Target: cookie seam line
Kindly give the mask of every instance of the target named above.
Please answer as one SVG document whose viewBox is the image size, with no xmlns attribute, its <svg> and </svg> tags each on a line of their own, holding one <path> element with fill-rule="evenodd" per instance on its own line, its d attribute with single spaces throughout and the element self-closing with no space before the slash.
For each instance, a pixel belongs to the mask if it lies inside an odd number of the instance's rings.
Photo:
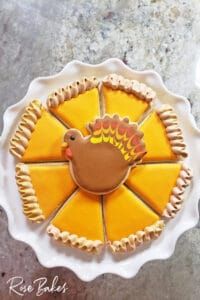
<svg viewBox="0 0 200 300">
<path fill-rule="evenodd" d="M 46 230 L 48 234 L 54 238 L 55 240 L 59 240 L 63 242 L 64 244 L 68 244 L 70 246 L 78 248 L 82 250 L 86 250 L 88 252 L 100 252 L 101 250 L 105 245 L 105 239 L 103 242 L 99 240 L 93 240 L 95 241 L 90 240 L 85 237 L 80 237 L 76 234 L 70 233 L 67 231 L 62 231 L 54 225 L 52 223 L 53 220 L 60 211 L 67 205 L 69 201 L 73 200 L 73 198 L 80 190 L 80 189 L 77 185 L 77 187 L 75 190 L 65 201 L 59 208 L 52 218 L 51 219 L 50 223 L 47 228 Z M 83 242 L 81 241 L 85 241 L 89 242 L 87 248 L 87 245 L 79 245 L 79 242 Z M 63 236 L 67 237 L 65 235 L 70 236 L 69 241 L 63 240 L 62 237 Z M 53 233 L 49 232 L 49 227 L 52 228 L 54 228 L 54 232 L 56 233 L 56 237 Z M 94 246 L 96 246 L 93 248 L 90 242 L 95 242 Z M 79 241 L 78 239 L 78 244 L 76 243 L 74 238 L 80 239 Z M 101 199 L 99 195 L 100 206 L 101 204 Z M 70 238 L 71 240 L 73 242 L 70 242 Z M 103 222 L 102 225 L 103 227 Z M 58 234 L 59 232 L 59 236 Z"/>
<path fill-rule="evenodd" d="M 45 165 L 49 166 L 50 164 L 50 166 L 59 165 L 68 165 L 69 167 L 69 161 L 47 161 L 43 160 L 45 161 L 35 161 L 31 162 L 33 161 L 28 162 L 26 161 L 20 162 L 18 163 L 24 164 L 28 166 L 37 165 L 45 166 Z"/>
<path fill-rule="evenodd" d="M 40 100 L 32 100 L 26 108 L 24 113 L 22 114 L 18 123 L 17 128 L 14 134 L 11 138 L 9 150 L 15 157 L 21 160 L 28 146 L 29 142 L 31 139 L 32 134 L 34 131 L 38 121 L 42 116 L 42 112 L 44 111 L 48 113 L 54 118 L 56 119 L 56 121 L 67 129 L 66 124 L 64 124 L 49 111 L 43 106 Z M 66 162 L 63 160 L 54 160 L 44 159 L 46 160 L 28 161 L 20 161 L 28 164 L 33 163 L 45 163 Z"/>
<path fill-rule="evenodd" d="M 168 160 L 156 161 L 151 160 L 153 161 L 144 161 L 137 163 L 137 165 L 141 165 L 156 164 L 154 165 L 159 164 L 175 164 L 180 163 L 182 162 L 178 159 L 173 161 L 172 160 Z"/>
<path fill-rule="evenodd" d="M 134 94 L 137 98 L 138 96 L 138 100 L 143 100 L 150 104 L 150 105 L 141 115 L 137 121 L 135 121 L 138 125 L 138 126 L 150 115 L 152 111 L 151 103 L 153 100 L 153 102 L 157 99 L 156 94 L 152 89 L 144 84 L 134 80 L 127 79 L 119 75 L 114 74 L 110 74 L 103 78 L 102 82 L 101 83 L 101 92 L 103 96 L 103 92 L 102 86 L 103 87 L 104 86 L 109 87 L 115 90 L 121 90 L 130 94 Z M 131 90 L 132 87 L 134 87 L 134 82 L 139 86 L 141 85 L 146 91 L 151 90 L 152 93 L 155 94 L 155 97 L 153 97 L 147 101 L 147 99 L 142 96 L 141 98 L 137 92 L 133 92 L 134 89 Z M 105 109 L 105 101 L 104 97 L 103 97 L 104 109 L 104 114 L 106 114 Z M 114 77 L 114 80 L 110 78 Z"/>
<path fill-rule="evenodd" d="M 139 125 L 139 129 L 141 130 L 142 125 L 150 118 L 153 113 L 156 113 L 158 117 L 161 121 L 165 129 L 165 132 L 169 142 L 172 151 L 176 157 L 176 161 L 180 161 L 188 156 L 188 154 L 185 149 L 186 147 L 185 142 L 184 144 L 184 139 L 182 131 L 178 124 L 178 120 L 177 116 L 175 112 L 170 105 L 162 105 L 161 107 L 153 109 L 150 112 L 142 121 Z"/>
<path fill-rule="evenodd" d="M 20 197 L 24 205 L 24 202 L 28 202 L 26 206 L 26 208 L 28 208 L 28 204 L 31 204 L 31 199 L 34 201 L 32 202 L 37 204 L 37 208 L 40 210 L 42 218 L 41 220 L 37 221 L 37 217 L 36 220 L 28 215 L 32 212 L 31 211 L 25 212 L 24 213 L 27 217 L 30 220 L 37 223 L 41 223 L 43 221 L 47 219 L 48 219 L 50 223 L 51 221 L 55 216 L 62 208 L 71 197 L 76 193 L 79 188 L 76 186 L 72 193 L 50 214 L 47 218 L 45 217 L 41 208 L 34 188 L 32 184 L 32 181 L 30 175 L 29 169 L 29 165 L 22 163 L 18 163 L 16 166 L 16 181 L 18 186 L 19 194 L 20 192 Z M 28 197 L 33 195 L 34 199 L 31 198 L 29 202 L 27 198 Z M 28 190 L 24 191 L 24 186 Z M 43 167 L 46 164 L 42 164 Z M 69 164 L 64 164 L 67 165 Z"/>
<path fill-rule="evenodd" d="M 101 195 L 101 205 L 102 217 L 103 225 L 104 239 L 104 243 L 107 244 L 108 242 L 107 228 L 106 223 L 105 210 L 104 203 L 105 199 L 105 195 Z"/>
<path fill-rule="evenodd" d="M 142 203 L 150 210 L 159 217 L 160 217 L 160 214 L 150 205 L 142 198 L 144 197 L 141 197 L 139 193 L 138 193 L 134 190 L 131 189 L 127 183 L 128 182 L 124 182 L 124 186 L 134 195 L 138 198 L 138 200 Z"/>
<path fill-rule="evenodd" d="M 102 118 L 105 114 L 105 101 L 102 89 L 102 82 L 99 82 L 98 88 L 99 102 L 99 106 L 100 118 Z"/>
<path fill-rule="evenodd" d="M 48 109 L 48 113 L 53 117 L 61 124 L 67 129 L 65 130 L 70 130 L 68 129 L 73 128 L 71 126 L 60 117 L 53 112 L 54 111 L 49 110 L 49 107 Z"/>
<path fill-rule="evenodd" d="M 176 185 L 173 187 L 169 200 L 166 205 L 162 213 L 159 212 L 148 203 L 146 201 L 143 196 L 142 196 L 137 192 L 133 189 L 129 187 L 129 185 L 125 182 L 124 184 L 132 193 L 136 195 L 139 200 L 155 213 L 161 217 L 166 217 L 164 218 L 169 219 L 174 218 L 177 213 L 181 208 L 181 206 L 184 200 L 183 198 L 185 190 L 189 185 L 192 178 L 191 170 L 181 162 L 179 160 L 179 162 L 175 164 L 180 164 L 181 166 L 179 174 L 176 180 Z"/>
</svg>

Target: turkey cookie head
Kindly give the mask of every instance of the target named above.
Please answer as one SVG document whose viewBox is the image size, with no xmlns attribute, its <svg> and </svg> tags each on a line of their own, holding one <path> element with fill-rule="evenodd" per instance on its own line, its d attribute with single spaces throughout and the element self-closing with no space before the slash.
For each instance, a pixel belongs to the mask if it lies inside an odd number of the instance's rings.
<svg viewBox="0 0 200 300">
<path fill-rule="evenodd" d="M 74 151 L 75 156 L 78 151 L 79 146 L 81 146 L 83 139 L 83 137 L 80 131 L 75 129 L 71 129 L 65 134 L 64 139 L 63 147 L 65 152 L 65 156 L 67 160 L 71 160 L 73 157 L 73 153 Z"/>
<path fill-rule="evenodd" d="M 89 124 L 88 129 L 91 135 L 84 138 L 79 130 L 73 129 L 68 130 L 64 137 L 65 146 L 65 155 L 69 163 L 71 175 L 78 186 L 84 190 L 96 194 L 106 194 L 116 189 L 126 180 L 131 168 L 135 166 L 142 158 L 146 152 L 144 143 L 142 140 L 143 134 L 138 129 L 137 125 L 134 122 L 129 124 L 129 120 L 127 118 L 121 119 L 117 116 L 106 116 L 101 119 L 96 119 L 94 123 Z"/>
</svg>

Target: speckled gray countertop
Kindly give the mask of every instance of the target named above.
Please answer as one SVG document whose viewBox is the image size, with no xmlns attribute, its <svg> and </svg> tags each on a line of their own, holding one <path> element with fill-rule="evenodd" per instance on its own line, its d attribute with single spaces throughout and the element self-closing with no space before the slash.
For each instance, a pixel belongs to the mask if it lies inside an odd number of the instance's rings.
<svg viewBox="0 0 200 300">
<path fill-rule="evenodd" d="M 0 126 L 2 130 L 2 114 L 8 106 L 18 101 L 24 96 L 31 80 L 38 76 L 51 75 L 61 70 L 65 64 L 73 59 L 78 59 L 84 62 L 99 63 L 110 57 L 118 57 L 134 69 L 142 70 L 151 68 L 159 72 L 162 76 L 168 88 L 187 97 L 192 105 L 192 111 L 200 127 L 200 90 L 195 85 L 195 71 L 197 59 L 200 54 L 200 4 L 198 0 L 189 1 L 135 0 L 91 1 L 78 0 L 63 1 L 43 0 L 38 1 L 30 0 L 0 0 L 0 116 Z M 41 296 L 41 299 L 118 299 L 161 300 L 166 299 L 179 300 L 198 300 L 200 296 L 200 234 L 198 226 L 183 235 L 178 241 L 174 255 L 169 260 L 150 262 L 143 267 L 135 278 L 127 280 L 111 275 L 104 275 L 89 283 L 82 282 L 70 271 L 63 268 L 46 269 L 41 266 L 31 248 L 26 245 L 11 238 L 8 232 L 7 218 L 5 212 L 1 208 L 0 213 L 0 299 L 20 299 L 17 295 L 9 295 L 7 281 L 12 276 L 23 276 L 26 284 L 31 283 L 35 278 L 46 276 L 49 282 L 58 274 L 60 284 L 66 281 L 68 286 L 68 291 L 64 294 L 55 293 Z M 25 295 L 22 299 L 36 299 L 34 292 Z"/>
</svg>

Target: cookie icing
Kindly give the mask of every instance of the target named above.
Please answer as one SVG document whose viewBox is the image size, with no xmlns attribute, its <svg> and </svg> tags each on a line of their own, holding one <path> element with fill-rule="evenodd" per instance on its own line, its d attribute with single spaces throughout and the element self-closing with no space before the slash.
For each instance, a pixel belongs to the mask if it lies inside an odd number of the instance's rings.
<svg viewBox="0 0 200 300">
<path fill-rule="evenodd" d="M 186 166 L 183 163 L 181 166 L 181 170 L 179 176 L 177 180 L 176 185 L 173 189 L 168 203 L 165 208 L 162 215 L 167 218 L 174 218 L 177 213 L 181 208 L 182 207 L 183 197 L 186 187 L 189 186 L 190 183 L 192 178 L 192 173 L 190 169 Z"/>
<path fill-rule="evenodd" d="M 36 164 L 38 163 L 31 164 L 27 164 L 19 163 L 17 165 L 16 176 L 16 180 L 18 187 L 21 199 L 23 203 L 24 208 L 24 212 L 28 219 L 34 222 L 42 221 L 47 218 L 65 202 L 68 197 L 77 189 L 77 187 L 72 178 L 70 174 L 69 167 L 67 163 L 62 163 Z"/>
<path fill-rule="evenodd" d="M 165 105 L 158 109 L 151 108 L 151 103 L 157 100 L 156 93 L 144 84 L 137 81 L 128 79 L 116 74 L 110 74 L 99 82 L 95 77 L 83 78 L 55 91 L 48 96 L 47 103 L 48 111 L 38 100 L 34 100 L 28 105 L 10 142 L 10 152 L 23 163 L 17 164 L 16 169 L 16 180 L 23 205 L 23 212 L 29 220 L 38 223 L 42 222 L 55 211 L 46 232 L 56 240 L 60 240 L 65 244 L 92 253 L 99 252 L 105 246 L 115 253 L 133 250 L 138 246 L 159 236 L 163 229 L 165 219 L 173 218 L 180 209 L 183 201 L 183 195 L 192 178 L 191 170 L 177 161 L 186 157 L 187 153 L 182 131 L 175 113 L 169 105 Z M 148 181 L 153 179 L 153 173 L 139 178 L 135 171 L 151 164 L 159 167 L 153 187 L 149 189 Z M 165 176 L 161 171 L 167 163 L 173 166 Z M 131 188 L 130 181 L 134 176 L 135 187 Z M 62 148 L 63 137 L 66 143 Z M 140 123 L 139 129 L 134 121 Z M 155 193 L 154 187 L 161 193 Z"/>
<path fill-rule="evenodd" d="M 27 107 L 24 114 L 22 115 L 21 120 L 15 133 L 10 142 L 10 147 L 9 149 L 12 154 L 16 157 L 20 159 L 21 159 L 28 145 L 31 135 L 35 128 L 36 124 L 42 113 L 42 105 L 39 100 L 33 100 Z"/>
<path fill-rule="evenodd" d="M 78 95 L 97 87 L 98 86 L 98 82 L 96 78 L 97 77 L 91 77 L 87 78 L 85 77 L 78 81 L 76 81 L 66 86 L 65 88 L 61 88 L 55 91 L 48 96 L 47 101 L 47 106 L 50 107 L 54 108 L 58 106 L 64 102 L 65 101 L 78 96 Z"/>
<path fill-rule="evenodd" d="M 104 118 L 98 119 L 93 123 L 89 125 L 91 136 L 84 138 L 79 131 L 72 129 L 67 132 L 64 139 L 68 146 L 66 150 L 66 157 L 70 162 L 70 169 L 75 182 L 83 189 L 89 192 L 97 194 L 104 194 L 112 191 L 125 181 L 129 173 L 129 169 L 141 160 L 142 156 L 146 153 L 144 144 L 142 140 L 143 135 L 138 129 L 136 124 L 130 123 L 128 119 L 121 119 L 117 116 L 112 117 L 106 116 Z"/>
<path fill-rule="evenodd" d="M 50 227 L 48 227 L 48 233 L 52 234 L 55 239 L 59 239 L 64 243 L 71 246 L 77 247 L 80 249 L 85 250 L 89 252 L 95 252 L 99 251 L 102 247 L 104 243 L 104 236 L 103 223 L 101 203 L 101 197 L 87 193 L 82 190 L 77 190 L 57 213 L 51 221 Z"/>
<path fill-rule="evenodd" d="M 39 100 L 34 100 L 29 104 L 21 118 L 19 124 L 15 133 L 10 141 L 10 152 L 22 162 L 38 162 L 59 161 L 63 161 L 64 159 L 62 152 L 61 147 L 63 136 L 67 129 L 45 109 L 42 105 Z"/>
<path fill-rule="evenodd" d="M 167 136 L 171 145 L 172 150 L 176 156 L 180 159 L 187 158 L 188 154 L 186 150 L 186 145 L 185 145 L 183 136 L 182 131 L 179 125 L 178 124 L 178 119 L 176 114 L 170 105 L 164 105 L 160 107 L 162 108 L 157 109 L 157 113 L 162 121 L 165 127 Z"/>
<path fill-rule="evenodd" d="M 135 95 L 140 99 L 149 102 L 156 99 L 156 94 L 151 88 L 147 86 L 143 83 L 138 82 L 137 80 L 133 80 L 127 79 L 119 75 L 115 74 L 110 74 L 103 79 L 103 83 L 104 85 L 113 89 L 117 89 L 122 90 L 128 93 L 131 93 Z"/>
<path fill-rule="evenodd" d="M 103 246 L 103 242 L 99 240 L 90 240 L 85 237 L 79 237 L 78 235 L 69 233 L 68 231 L 62 231 L 58 228 L 51 224 L 47 227 L 47 233 L 51 236 L 56 240 L 60 240 L 61 241 L 65 244 L 67 244 L 73 247 L 75 247 L 79 249 L 84 250 L 88 252 L 93 252 L 95 253 L 100 252 Z"/>
<path fill-rule="evenodd" d="M 152 241 L 150 240 L 155 239 L 159 237 L 163 230 L 164 226 L 164 221 L 160 220 L 150 226 L 145 227 L 144 230 L 137 231 L 135 234 L 132 234 L 127 237 L 123 238 L 122 239 L 118 241 L 108 242 L 108 244 L 111 249 L 114 253 L 117 252 L 121 252 L 134 251 L 137 247 L 142 245 L 145 242 Z"/>
<path fill-rule="evenodd" d="M 20 163 L 16 165 L 16 180 L 23 204 L 23 211 L 27 218 L 32 221 L 38 223 L 42 222 L 45 218 L 45 217 L 39 205 L 37 197 L 31 181 L 29 170 L 27 165 Z"/>
</svg>

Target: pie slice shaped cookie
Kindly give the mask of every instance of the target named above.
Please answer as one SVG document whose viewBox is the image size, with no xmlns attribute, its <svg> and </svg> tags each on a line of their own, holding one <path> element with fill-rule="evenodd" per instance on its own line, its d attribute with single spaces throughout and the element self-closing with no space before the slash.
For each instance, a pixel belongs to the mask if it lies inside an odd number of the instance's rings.
<svg viewBox="0 0 200 300">
<path fill-rule="evenodd" d="M 57 117 L 61 120 L 69 127 L 75 128 L 80 130 L 84 134 L 88 134 L 86 127 L 87 124 L 92 121 L 99 116 L 100 112 L 99 95 L 97 87 L 98 83 L 95 78 L 86 78 L 79 81 L 75 82 L 65 88 L 60 89 L 49 96 L 47 102 L 50 111 Z"/>
<path fill-rule="evenodd" d="M 22 116 L 15 134 L 12 138 L 10 142 L 10 151 L 14 156 L 18 158 L 23 162 L 30 162 L 53 161 L 60 161 L 65 160 L 63 155 L 61 146 L 63 141 L 63 137 L 67 130 L 63 125 L 50 114 L 46 110 L 42 105 L 39 100 L 35 100 L 30 103 L 25 112 Z"/>
<path fill-rule="evenodd" d="M 69 169 L 68 165 L 63 163 L 55 164 L 27 164 L 19 163 L 16 167 L 16 180 L 22 201 L 23 201 L 23 207 L 24 213 L 30 220 L 38 223 L 49 217 L 75 190 L 76 186 L 70 175 Z"/>
<path fill-rule="evenodd" d="M 189 185 L 191 178 L 191 173 L 189 169 L 183 165 L 179 163 L 164 163 L 160 164 L 151 164 L 137 165 L 131 172 L 126 182 L 129 188 L 139 195 L 141 198 L 159 214 L 169 218 L 174 217 L 176 213 L 180 210 L 183 199 L 183 195 L 185 188 Z"/>
<path fill-rule="evenodd" d="M 99 196 L 92 194 L 87 193 L 79 189 L 79 191 L 72 195 L 72 196 L 61 209 L 54 218 L 46 231 L 56 239 L 62 240 L 62 242 L 74 247 L 90 252 L 95 251 L 93 252 L 99 251 L 102 246 L 104 242 L 103 223 L 102 217 L 102 213 L 101 200 Z"/>
<path fill-rule="evenodd" d="M 144 133 L 144 140 L 147 152 L 143 159 L 144 162 L 161 161 L 173 161 L 184 158 L 187 156 L 185 149 L 182 132 L 179 126 L 178 127 L 177 117 L 175 113 L 171 107 L 167 105 L 163 105 L 159 110 L 153 112 L 144 120 L 140 126 L 140 130 Z"/>
<path fill-rule="evenodd" d="M 107 238 L 111 248 L 115 252 L 117 252 L 130 250 L 134 250 L 136 246 L 140 245 L 144 242 L 152 239 L 158 237 L 161 232 L 164 225 L 163 221 L 161 221 L 159 216 L 146 206 L 143 202 L 138 199 L 136 195 L 132 193 L 129 189 L 122 185 L 120 188 L 104 197 L 104 215 L 106 231 Z"/>
<path fill-rule="evenodd" d="M 104 101 L 104 107 L 105 113 L 112 115 L 114 114 L 118 114 L 122 117 L 128 117 L 133 122 L 138 121 L 144 112 L 146 112 L 150 107 L 150 103 L 155 97 L 155 93 L 149 88 L 146 85 L 142 84 L 135 80 L 130 80 L 126 79 L 121 76 L 114 74 L 106 76 L 103 82 L 103 89 L 102 89 Z"/>
</svg>

